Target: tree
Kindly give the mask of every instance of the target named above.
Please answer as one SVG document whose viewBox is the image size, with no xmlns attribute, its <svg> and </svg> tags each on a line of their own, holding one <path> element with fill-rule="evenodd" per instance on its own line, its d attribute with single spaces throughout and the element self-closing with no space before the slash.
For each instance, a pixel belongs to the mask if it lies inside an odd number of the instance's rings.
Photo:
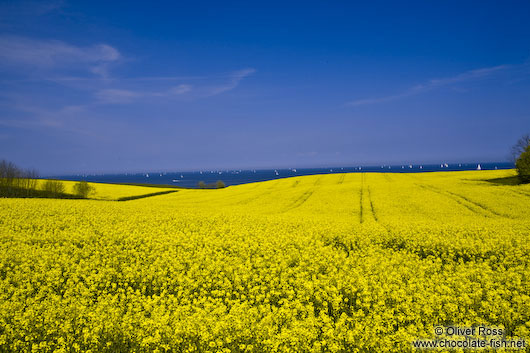
<svg viewBox="0 0 530 353">
<path fill-rule="evenodd" d="M 19 176 L 15 181 L 13 185 L 18 188 L 25 190 L 25 193 L 29 195 L 31 192 L 37 188 L 38 180 L 38 174 L 36 170 L 32 170 L 28 169 L 29 170 L 19 170 Z"/>
<path fill-rule="evenodd" d="M 216 183 L 216 188 L 225 188 L 226 186 L 224 182 L 220 180 L 219 179 Z"/>
<path fill-rule="evenodd" d="M 3 160 L 0 163 L 0 195 L 4 197 L 26 197 L 32 195 L 37 186 L 38 173 L 34 170 L 24 170 L 17 167 L 14 163 Z"/>
<path fill-rule="evenodd" d="M 523 153 L 520 154 L 519 157 L 516 162 L 516 169 L 521 182 L 525 183 L 529 183 L 530 181 L 530 145 L 528 145 Z"/>
<path fill-rule="evenodd" d="M 530 146 L 530 134 L 526 134 L 519 139 L 516 144 L 512 147 L 511 152 L 512 161 L 514 162 L 518 160 L 519 156 L 527 150 L 528 146 Z"/>
<path fill-rule="evenodd" d="M 76 183 L 73 188 L 74 194 L 83 198 L 87 198 L 89 195 L 95 191 L 95 188 L 87 183 L 86 181 L 81 181 L 77 183 Z"/>
<path fill-rule="evenodd" d="M 46 180 L 44 184 L 44 191 L 45 191 L 53 195 L 59 194 L 63 194 L 65 190 L 65 186 L 64 185 L 61 181 L 55 180 Z"/>
<path fill-rule="evenodd" d="M 198 183 L 198 187 L 201 188 L 206 188 L 206 183 L 203 181 L 199 181 Z"/>
<path fill-rule="evenodd" d="M 16 179 L 21 176 L 21 171 L 14 163 L 3 160 L 0 163 L 0 186 L 9 187 L 13 187 L 16 182 Z"/>
<path fill-rule="evenodd" d="M 33 190 L 37 189 L 39 175 L 37 170 L 33 169 L 29 169 L 25 171 L 26 184 L 27 188 Z"/>
</svg>

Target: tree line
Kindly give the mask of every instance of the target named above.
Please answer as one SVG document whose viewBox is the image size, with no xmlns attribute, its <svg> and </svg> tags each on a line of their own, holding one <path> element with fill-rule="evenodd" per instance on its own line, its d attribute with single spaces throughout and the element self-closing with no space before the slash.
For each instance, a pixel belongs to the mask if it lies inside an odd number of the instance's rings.
<svg viewBox="0 0 530 353">
<path fill-rule="evenodd" d="M 2 159 L 0 162 L 0 196 L 6 197 L 27 196 L 31 195 L 33 190 L 37 189 L 39 175 L 36 170 L 30 169 L 25 170 L 18 167 L 13 163 Z"/>
<path fill-rule="evenodd" d="M 67 193 L 63 182 L 58 180 L 43 180 L 41 184 L 39 181 L 39 175 L 37 171 L 33 169 L 24 169 L 20 168 L 13 163 L 5 160 L 0 160 L 0 197 L 20 197 L 24 198 L 33 197 L 58 198 L 87 198 L 95 189 L 85 181 L 81 181 L 75 184 L 73 188 L 73 194 Z"/>
</svg>

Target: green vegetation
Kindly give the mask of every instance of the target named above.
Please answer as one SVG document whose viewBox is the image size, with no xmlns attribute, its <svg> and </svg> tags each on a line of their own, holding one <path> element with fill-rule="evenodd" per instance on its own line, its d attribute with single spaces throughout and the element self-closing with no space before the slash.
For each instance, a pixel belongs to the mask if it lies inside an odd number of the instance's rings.
<svg viewBox="0 0 530 353">
<path fill-rule="evenodd" d="M 38 173 L 34 170 L 24 170 L 19 168 L 11 162 L 3 160 L 0 163 L 0 197 L 34 197 L 37 184 Z"/>
<path fill-rule="evenodd" d="M 84 198 L 84 196 L 78 193 L 72 194 L 67 193 L 64 182 L 57 180 L 45 180 L 43 181 L 38 179 L 38 173 L 34 170 L 25 170 L 18 167 L 13 163 L 3 160 L 0 163 L 0 197 L 9 198 L 50 198 L 73 199 Z"/>
<path fill-rule="evenodd" d="M 512 154 L 515 160 L 516 168 L 518 174 L 519 180 L 523 183 L 530 183 L 530 134 L 525 134 L 527 135 L 522 136 L 512 148 Z"/>
<path fill-rule="evenodd" d="M 81 197 L 86 198 L 92 193 L 95 192 L 95 188 L 89 184 L 85 181 L 81 181 L 74 185 L 73 189 L 75 194 Z"/>
<path fill-rule="evenodd" d="M 115 201 L 124 201 L 171 193 L 183 188 L 167 185 L 137 184 L 115 184 L 89 183 L 85 181 L 65 181 L 49 179 L 38 179 L 38 173 L 33 170 L 25 170 L 21 169 L 14 164 L 3 159 L 0 163 L 0 198 L 45 198 L 68 199 L 91 199 Z M 152 188 L 157 189 L 162 190 L 154 193 Z"/>
<path fill-rule="evenodd" d="M 130 196 L 118 198 L 117 201 L 126 201 L 139 199 L 149 197 L 167 194 L 176 192 L 179 190 L 167 190 L 169 191 L 164 191 L 146 194 L 140 195 Z"/>
<path fill-rule="evenodd" d="M 199 181 L 197 185 L 199 189 L 218 189 L 225 188 L 226 186 L 226 184 L 221 180 L 216 181 L 218 182 L 206 184 L 204 181 Z"/>
<path fill-rule="evenodd" d="M 516 168 L 521 182 L 525 183 L 529 183 L 530 181 L 530 146 L 528 146 L 525 151 L 526 152 L 521 153 L 521 154 L 516 162 Z"/>
<path fill-rule="evenodd" d="M 525 134 L 513 145 L 511 149 L 511 153 L 512 161 L 516 162 L 519 157 L 522 153 L 526 151 L 527 148 L 530 144 L 530 134 Z"/>
<path fill-rule="evenodd" d="M 43 187 L 44 191 L 45 191 L 52 194 L 62 194 L 65 192 L 65 188 L 64 183 L 58 180 L 46 180 Z"/>
<path fill-rule="evenodd" d="M 167 184 L 158 184 L 138 183 L 114 183 L 112 184 L 104 184 L 107 185 L 117 185 L 136 186 L 154 188 L 162 188 L 166 189 L 170 188 L 175 189 L 188 189 L 185 187 Z M 100 184 L 98 183 L 92 183 L 95 184 Z"/>
</svg>

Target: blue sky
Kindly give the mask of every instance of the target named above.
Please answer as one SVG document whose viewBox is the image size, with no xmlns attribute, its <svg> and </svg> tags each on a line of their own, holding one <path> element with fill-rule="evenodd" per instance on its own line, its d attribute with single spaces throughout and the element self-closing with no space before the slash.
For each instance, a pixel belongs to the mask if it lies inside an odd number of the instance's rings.
<svg viewBox="0 0 530 353">
<path fill-rule="evenodd" d="M 145 2 L 61 1 L 1 1 L 0 6 L 0 156 L 24 167 L 35 167 L 43 174 L 123 172 L 127 171 L 370 165 L 382 164 L 507 161 L 510 146 L 522 135 L 530 131 L 530 2 L 490 1 L 346 2 L 159 2 L 151 5 Z"/>
</svg>

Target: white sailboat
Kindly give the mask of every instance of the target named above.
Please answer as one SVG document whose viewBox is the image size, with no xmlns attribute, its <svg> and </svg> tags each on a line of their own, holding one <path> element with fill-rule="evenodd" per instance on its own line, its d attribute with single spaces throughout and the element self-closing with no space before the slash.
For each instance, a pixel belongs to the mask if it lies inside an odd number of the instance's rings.
<svg viewBox="0 0 530 353">
<path fill-rule="evenodd" d="M 477 170 L 481 170 L 482 169 L 480 164 L 478 164 L 477 169 Z"/>
</svg>

